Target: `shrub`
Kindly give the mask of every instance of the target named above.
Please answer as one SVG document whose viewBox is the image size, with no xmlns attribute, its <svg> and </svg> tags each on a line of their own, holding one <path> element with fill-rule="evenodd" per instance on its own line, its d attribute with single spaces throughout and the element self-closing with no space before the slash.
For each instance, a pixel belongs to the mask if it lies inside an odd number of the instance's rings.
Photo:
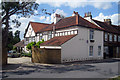
<svg viewBox="0 0 120 80">
<path fill-rule="evenodd" d="M 27 44 L 27 49 L 32 50 L 32 46 L 36 44 L 35 42 L 30 42 L 32 43 Z"/>
<path fill-rule="evenodd" d="M 42 41 L 37 42 L 36 45 L 39 49 L 40 48 L 40 44 L 44 42 L 44 39 L 42 39 Z"/>
<path fill-rule="evenodd" d="M 17 46 L 16 48 L 14 45 L 13 50 L 17 50 Z"/>
</svg>

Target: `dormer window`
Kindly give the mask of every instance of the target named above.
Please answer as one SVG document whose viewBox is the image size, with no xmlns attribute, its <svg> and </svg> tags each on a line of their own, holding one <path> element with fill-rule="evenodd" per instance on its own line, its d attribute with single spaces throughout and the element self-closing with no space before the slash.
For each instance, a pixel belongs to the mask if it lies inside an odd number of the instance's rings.
<svg viewBox="0 0 120 80">
<path fill-rule="evenodd" d="M 94 30 L 91 29 L 89 33 L 90 35 L 89 36 L 90 40 L 94 40 Z"/>
</svg>

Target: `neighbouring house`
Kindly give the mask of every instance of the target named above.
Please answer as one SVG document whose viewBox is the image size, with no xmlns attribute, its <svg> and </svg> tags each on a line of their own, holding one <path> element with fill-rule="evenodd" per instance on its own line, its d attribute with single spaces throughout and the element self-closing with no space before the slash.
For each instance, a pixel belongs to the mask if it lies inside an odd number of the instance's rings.
<svg viewBox="0 0 120 80">
<path fill-rule="evenodd" d="M 103 22 L 92 19 L 92 16 L 90 12 L 85 14 L 84 18 L 83 18 L 78 14 L 79 13 L 74 11 L 71 17 L 61 17 L 61 15 L 57 14 L 55 14 L 54 21 L 52 24 L 39 23 L 35 22 L 30 22 L 25 32 L 24 39 L 24 41 L 25 45 L 26 45 L 31 42 L 37 42 L 43 39 L 46 41 L 40 45 L 40 49 L 47 49 L 51 50 L 51 52 L 55 50 L 60 50 L 60 63 L 76 61 L 85 60 L 92 60 L 107 58 L 120 57 L 120 26 L 112 25 L 110 19 L 105 19 L 104 21 L 106 22 Z M 49 53 L 52 55 L 53 54 L 48 51 L 46 52 Z"/>
<path fill-rule="evenodd" d="M 104 36 L 103 34 L 104 38 L 104 54 L 105 56 L 103 57 L 109 58 L 116 57 L 120 57 L 120 26 L 114 25 L 112 25 L 111 19 L 104 19 L 104 22 L 103 22 L 96 20 L 92 19 L 92 17 L 91 12 L 88 12 L 87 14 L 86 12 L 84 18 L 94 24 L 98 26 L 99 27 L 103 28 L 104 30 Z"/>
<path fill-rule="evenodd" d="M 19 53 L 22 53 L 20 52 L 24 51 L 24 40 L 23 40 L 19 42 L 12 46 L 16 47 L 16 51 Z"/>
</svg>

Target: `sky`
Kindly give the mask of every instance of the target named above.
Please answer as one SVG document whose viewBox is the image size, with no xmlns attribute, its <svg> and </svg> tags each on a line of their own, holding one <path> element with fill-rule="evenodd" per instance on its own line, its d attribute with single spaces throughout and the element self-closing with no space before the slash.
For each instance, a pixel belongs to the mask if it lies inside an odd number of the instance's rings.
<svg viewBox="0 0 120 80">
<path fill-rule="evenodd" d="M 49 24 L 53 22 L 53 17 L 55 13 L 61 14 L 62 15 L 66 17 L 68 17 L 72 16 L 73 11 L 79 12 L 78 13 L 79 15 L 83 17 L 84 17 L 84 13 L 89 12 L 91 12 L 92 16 L 92 18 L 97 20 L 104 21 L 104 19 L 110 18 L 112 22 L 112 24 L 116 25 L 120 25 L 120 18 L 117 17 L 120 16 L 119 9 L 120 9 L 118 5 L 119 4 L 118 0 L 114 0 L 114 3 L 113 0 L 108 0 L 110 1 L 106 0 L 107 1 L 103 0 L 102 0 L 99 2 L 96 0 L 91 0 L 93 1 L 89 0 L 90 1 L 86 0 L 63 0 L 65 1 L 58 0 L 54 0 L 50 1 L 46 0 L 38 0 L 36 1 L 39 5 L 38 10 L 35 10 L 34 13 L 41 13 L 41 9 L 47 9 L 47 12 L 53 13 L 51 15 L 47 15 L 31 16 L 30 18 L 26 18 L 22 17 L 18 20 L 21 22 L 21 26 L 18 28 L 14 28 L 13 26 L 13 34 L 16 30 L 20 30 L 20 36 L 21 40 L 25 38 L 24 37 L 25 29 L 27 28 L 29 21 L 45 23 L 49 23 Z M 12 19 L 16 18 L 16 15 L 12 15 L 14 16 L 11 16 L 11 20 Z M 11 24 L 11 26 L 13 25 L 15 24 Z M 54 9 L 54 14 L 53 12 Z"/>
</svg>

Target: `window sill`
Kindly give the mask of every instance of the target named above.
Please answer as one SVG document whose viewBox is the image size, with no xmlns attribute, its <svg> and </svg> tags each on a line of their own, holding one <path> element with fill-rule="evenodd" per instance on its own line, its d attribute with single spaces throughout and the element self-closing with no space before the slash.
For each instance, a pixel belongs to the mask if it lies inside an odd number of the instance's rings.
<svg viewBox="0 0 120 80">
<path fill-rule="evenodd" d="M 95 42 L 95 40 L 90 40 L 90 42 Z"/>
</svg>

